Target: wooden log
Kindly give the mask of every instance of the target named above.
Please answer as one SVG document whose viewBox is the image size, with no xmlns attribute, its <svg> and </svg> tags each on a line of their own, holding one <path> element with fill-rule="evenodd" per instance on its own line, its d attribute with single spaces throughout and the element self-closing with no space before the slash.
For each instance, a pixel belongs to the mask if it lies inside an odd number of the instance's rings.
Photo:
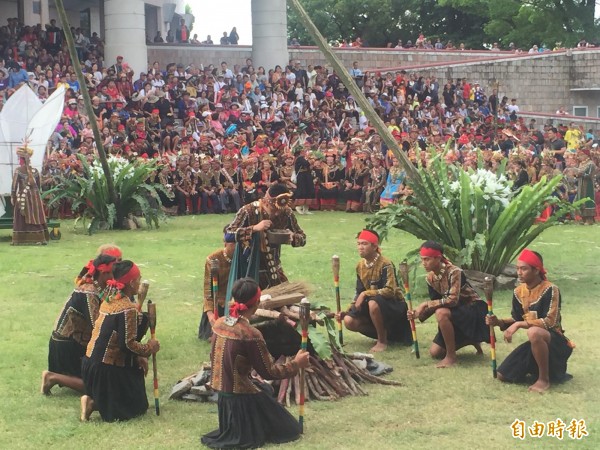
<svg viewBox="0 0 600 450">
<path fill-rule="evenodd" d="M 285 403 L 285 399 L 289 382 L 289 379 L 282 379 L 281 382 L 279 391 L 277 399 L 278 402 L 283 405 Z"/>
<path fill-rule="evenodd" d="M 278 309 L 284 306 L 288 306 L 300 302 L 305 295 L 301 293 L 291 293 L 274 297 L 270 299 L 261 300 L 259 304 L 259 308 L 263 309 L 268 310 Z"/>
<path fill-rule="evenodd" d="M 307 376 L 305 377 L 308 387 L 308 388 L 307 392 L 311 392 L 310 393 L 315 400 L 326 400 L 327 398 L 321 395 L 320 391 L 317 388 L 313 379 L 313 375 L 307 373 Z"/>
<path fill-rule="evenodd" d="M 359 395 L 359 391 L 356 388 L 357 383 L 350 375 L 341 358 L 334 353 L 332 356 L 337 365 L 340 369 L 342 378 L 343 377 L 353 394 L 354 395 Z"/>
<path fill-rule="evenodd" d="M 204 386 L 195 386 L 190 389 L 190 393 L 197 395 L 204 396 L 208 397 L 213 395 L 215 391 L 211 390 L 213 389 L 208 389 Z"/>
<path fill-rule="evenodd" d="M 289 378 L 291 379 L 288 379 L 288 387 L 287 387 L 285 399 L 286 407 L 290 408 L 291 406 L 291 395 L 293 384 L 293 378 Z"/>
<path fill-rule="evenodd" d="M 281 312 L 277 311 L 262 309 L 258 308 L 253 317 L 258 317 L 277 320 L 281 320 L 286 322 L 290 326 L 295 328 L 296 322 L 289 319 L 283 314 Z"/>
<path fill-rule="evenodd" d="M 207 402 L 209 397 L 197 395 L 195 394 L 190 393 L 183 395 L 181 398 L 182 400 L 198 402 Z"/>
<path fill-rule="evenodd" d="M 300 378 L 299 374 L 296 374 L 293 379 L 294 393 L 295 398 L 294 398 L 296 405 L 300 405 Z M 307 392 L 306 388 L 305 390 L 305 394 Z"/>
<path fill-rule="evenodd" d="M 326 380 L 334 389 L 337 395 L 341 397 L 348 395 L 348 388 L 343 386 L 335 377 L 333 377 L 317 358 L 311 356 L 310 359 L 313 366 L 322 378 Z"/>
</svg>

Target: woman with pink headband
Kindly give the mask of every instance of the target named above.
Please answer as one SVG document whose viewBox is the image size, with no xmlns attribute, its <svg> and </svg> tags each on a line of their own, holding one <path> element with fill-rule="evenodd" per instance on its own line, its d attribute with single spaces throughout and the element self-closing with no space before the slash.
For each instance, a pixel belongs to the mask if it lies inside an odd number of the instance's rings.
<svg viewBox="0 0 600 450">
<path fill-rule="evenodd" d="M 511 343 L 514 334 L 520 329 L 527 329 L 527 341 L 517 347 L 503 362 L 498 369 L 497 378 L 502 381 L 513 382 L 536 381 L 529 386 L 529 391 L 541 393 L 549 389 L 550 384 L 567 380 L 571 377 L 567 373 L 567 362 L 574 346 L 565 336 L 561 324 L 561 296 L 558 287 L 547 280 L 542 258 L 540 254 L 525 248 L 517 259 L 517 273 L 521 284 L 514 290 L 511 317 L 507 319 L 499 319 L 493 315 L 486 318 L 487 323 L 500 328 L 504 333 L 505 342 Z"/>
<path fill-rule="evenodd" d="M 81 397 L 81 421 L 87 421 L 94 410 L 98 410 L 104 421 L 127 420 L 145 413 L 148 407 L 144 378 L 148 370 L 148 357 L 160 350 L 159 342 L 153 338 L 144 345 L 140 342 L 148 327 L 146 317 L 138 319 L 137 305 L 132 299 L 139 291 L 141 276 L 139 268 L 131 261 L 125 260 L 113 264 L 113 279 L 107 281 L 107 286 L 86 354 L 82 361 L 82 375 L 86 395 Z"/>
<path fill-rule="evenodd" d="M 219 428 L 203 436 L 200 442 L 211 448 L 253 448 L 262 447 L 267 443 L 284 443 L 298 439 L 300 435 L 300 424 L 274 397 L 272 387 L 266 383 L 259 383 L 249 375 L 253 369 L 264 379 L 281 379 L 293 377 L 300 369 L 309 366 L 309 353 L 301 349 L 292 360 L 284 364 L 275 364 L 260 331 L 250 325 L 249 319 L 256 311 L 260 302 L 261 290 L 253 278 L 241 278 L 234 283 L 232 290 L 233 302 L 228 315 L 217 320 L 213 327 L 213 341 L 211 354 L 212 370 L 211 386 L 218 393 L 218 406 Z"/>
</svg>

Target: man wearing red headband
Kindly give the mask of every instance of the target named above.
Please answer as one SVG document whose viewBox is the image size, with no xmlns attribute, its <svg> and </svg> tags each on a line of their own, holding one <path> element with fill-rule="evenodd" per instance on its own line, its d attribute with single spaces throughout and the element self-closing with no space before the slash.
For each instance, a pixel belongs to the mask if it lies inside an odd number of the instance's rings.
<svg viewBox="0 0 600 450">
<path fill-rule="evenodd" d="M 398 288 L 394 266 L 390 259 L 381 256 L 379 245 L 379 237 L 376 232 L 369 230 L 362 230 L 357 237 L 358 252 L 362 259 L 357 265 L 356 269 L 357 277 L 355 298 L 349 310 L 344 316 L 344 324 L 348 330 L 358 332 L 369 337 L 377 339 L 376 344 L 371 348 L 371 352 L 385 351 L 388 341 L 412 343 L 411 334 L 406 315 L 407 306 Z"/>
<path fill-rule="evenodd" d="M 568 359 L 571 355 L 573 346 L 564 335 L 561 323 L 561 296 L 558 288 L 547 280 L 542 258 L 539 253 L 526 249 L 520 254 L 517 263 L 517 273 L 521 284 L 513 291 L 513 296 L 511 317 L 507 319 L 499 319 L 495 316 L 486 317 L 487 323 L 500 328 L 504 333 L 504 340 L 510 343 L 514 334 L 520 329 L 526 329 L 528 340 L 516 348 L 503 362 L 497 370 L 498 380 L 510 382 L 527 382 L 528 376 L 536 380 L 528 389 L 534 392 L 543 392 L 550 388 L 550 382 L 560 382 L 571 378 L 566 372 Z"/>
<path fill-rule="evenodd" d="M 81 373 L 81 361 L 85 353 L 100 307 L 100 293 L 106 287 L 106 283 L 112 276 L 112 266 L 115 261 L 115 256 L 100 254 L 83 268 L 76 280 L 76 286 L 61 311 L 58 318 L 49 343 L 48 369 L 42 372 L 41 392 L 46 395 L 50 394 L 51 388 L 57 384 L 84 393 L 84 388 Z"/>
<path fill-rule="evenodd" d="M 300 349 L 294 359 L 284 364 L 275 364 L 260 331 L 250 325 L 249 320 L 259 307 L 261 291 L 257 283 L 251 278 L 241 278 L 234 283 L 232 290 L 233 303 L 230 312 L 230 316 L 218 318 L 213 327 L 214 336 L 211 354 L 212 366 L 211 387 L 219 393 L 218 406 L 219 428 L 203 436 L 201 440 L 204 445 L 213 448 L 253 448 L 262 447 L 267 443 L 284 443 L 298 439 L 300 435 L 300 427 L 298 421 L 273 397 L 273 388 L 266 383 L 259 383 L 249 375 L 253 369 L 264 379 L 283 379 L 292 377 L 298 373 L 299 369 L 309 366 L 309 353 Z"/>
<path fill-rule="evenodd" d="M 428 273 L 427 278 L 430 300 L 422 303 L 413 311 L 408 312 L 409 318 L 417 318 L 422 322 L 434 314 L 438 323 L 438 331 L 430 348 L 430 353 L 433 358 L 442 359 L 435 367 L 442 368 L 449 367 L 457 363 L 456 351 L 464 346 L 473 345 L 476 349 L 478 354 L 482 354 L 480 343 L 484 341 L 489 343 L 489 329 L 486 325 L 485 318 L 487 311 L 487 305 L 469 284 L 463 271 L 449 262 L 443 255 L 443 248 L 438 242 L 428 241 L 422 244 L 420 251 L 423 266 Z"/>
<path fill-rule="evenodd" d="M 138 293 L 141 277 L 139 268 L 132 261 L 124 260 L 113 265 L 113 278 L 107 281 L 107 288 L 86 353 L 82 361 L 81 370 L 86 394 L 81 399 L 81 421 L 87 421 L 94 410 L 98 410 L 104 421 L 127 420 L 145 413 L 148 407 L 144 378 L 148 368 L 147 357 L 159 351 L 160 347 L 158 340 L 150 339 L 146 345 L 140 342 L 149 327 L 146 316 L 139 318 L 137 306 L 131 298 Z"/>
</svg>

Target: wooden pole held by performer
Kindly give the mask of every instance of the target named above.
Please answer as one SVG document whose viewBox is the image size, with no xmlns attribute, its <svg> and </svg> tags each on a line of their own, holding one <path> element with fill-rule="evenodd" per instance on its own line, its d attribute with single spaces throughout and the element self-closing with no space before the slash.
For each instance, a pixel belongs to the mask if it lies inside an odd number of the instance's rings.
<svg viewBox="0 0 600 450">
<path fill-rule="evenodd" d="M 485 277 L 484 282 L 484 290 L 487 302 L 488 310 L 488 315 L 491 316 L 493 315 L 493 284 L 494 282 L 493 277 Z M 489 324 L 490 334 L 490 340 L 491 362 L 493 377 L 497 378 L 496 346 L 495 345 L 496 341 L 494 329 L 493 325 Z"/>
<path fill-rule="evenodd" d="M 310 303 L 307 298 L 302 298 L 300 305 L 300 319 L 302 332 L 301 337 L 301 350 L 307 351 L 308 337 L 308 328 L 310 320 Z M 299 422 L 301 433 L 304 433 L 304 414 L 305 392 L 305 369 L 301 368 L 299 372 L 300 384 Z"/>
<path fill-rule="evenodd" d="M 409 268 L 408 264 L 405 259 L 403 262 L 399 264 L 398 272 L 402 280 L 405 293 L 405 297 L 407 304 L 409 310 L 413 311 L 412 302 L 409 281 Z M 417 359 L 420 359 L 420 354 L 416 331 L 416 327 L 415 323 L 414 318 L 409 320 L 411 329 L 412 336 L 415 355 Z"/>
<path fill-rule="evenodd" d="M 341 307 L 340 290 L 339 281 L 340 261 L 339 256 L 333 254 L 332 259 L 332 266 L 334 282 L 336 301 L 337 323 L 338 333 L 340 345 L 343 345 L 343 334 L 341 314 Z"/>
<path fill-rule="evenodd" d="M 219 265 L 219 261 L 216 259 L 212 259 L 210 262 L 211 284 L 211 291 L 213 303 L 213 312 L 215 322 L 219 316 L 219 310 L 218 299 L 217 299 L 219 287 L 218 285 Z"/>
<path fill-rule="evenodd" d="M 141 312 L 144 303 L 149 289 L 149 281 L 147 280 L 143 280 L 140 286 L 138 293 L 137 302 L 137 306 L 138 312 Z"/>
<path fill-rule="evenodd" d="M 156 353 L 152 353 L 153 375 L 153 382 L 154 394 L 156 416 L 160 415 L 159 395 L 158 384 L 157 366 L 156 359 Z M 149 326 L 151 334 L 151 339 L 155 339 L 156 315 L 156 308 L 154 303 L 150 299 L 148 302 L 148 316 Z"/>
</svg>

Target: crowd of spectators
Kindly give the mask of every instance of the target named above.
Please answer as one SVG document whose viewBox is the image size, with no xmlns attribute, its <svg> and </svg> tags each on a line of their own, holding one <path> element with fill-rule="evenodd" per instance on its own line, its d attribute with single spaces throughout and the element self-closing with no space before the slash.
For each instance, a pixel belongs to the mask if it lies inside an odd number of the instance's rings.
<svg viewBox="0 0 600 450">
<path fill-rule="evenodd" d="M 82 170 L 78 155 L 94 160 L 97 146 L 89 122 L 97 121 L 106 153 L 129 158 L 157 158 L 162 163 L 158 179 L 171 189 L 176 200 L 162 199 L 181 214 L 237 211 L 241 205 L 258 199 L 272 183 L 284 183 L 296 192 L 297 212 L 310 214 L 310 210 L 342 208 L 349 212 L 371 211 L 389 203 L 410 200 L 411 191 L 404 185 L 404 172 L 337 74 L 321 66 L 303 66 L 301 61 L 291 61 L 285 67 L 255 68 L 250 58 L 243 64 L 195 62 L 152 63 L 146 72 L 135 74 L 122 55 L 110 63 L 102 60 L 102 42 L 97 39 L 82 40 L 79 50 L 85 73 L 86 86 L 80 86 L 70 63 L 61 30 L 53 23 L 45 27 L 14 27 L 9 19 L 9 26 L 0 29 L 0 43 L 4 56 L 0 68 L 8 67 L 8 82 L 0 79 L 0 93 L 9 97 L 19 85 L 28 84 L 43 101 L 59 84 L 66 87 L 65 108 L 60 122 L 49 143 L 49 157 L 43 172 L 44 189 Z M 424 151 L 443 152 L 448 162 L 475 168 L 480 153 L 487 168 L 496 170 L 504 158 L 509 158 L 509 172 L 514 178 L 516 188 L 539 179 L 542 175 L 563 172 L 568 177 L 561 194 L 572 199 L 577 191 L 578 177 L 599 163 L 594 132 L 581 130 L 573 123 L 556 127 L 522 119 L 517 102 L 470 79 L 439 80 L 432 75 L 401 71 L 393 73 L 363 72 L 356 62 L 348 70 L 412 163 L 426 164 L 432 153 Z M 80 90 L 87 89 L 92 99 L 94 117 L 87 116 Z"/>
</svg>

